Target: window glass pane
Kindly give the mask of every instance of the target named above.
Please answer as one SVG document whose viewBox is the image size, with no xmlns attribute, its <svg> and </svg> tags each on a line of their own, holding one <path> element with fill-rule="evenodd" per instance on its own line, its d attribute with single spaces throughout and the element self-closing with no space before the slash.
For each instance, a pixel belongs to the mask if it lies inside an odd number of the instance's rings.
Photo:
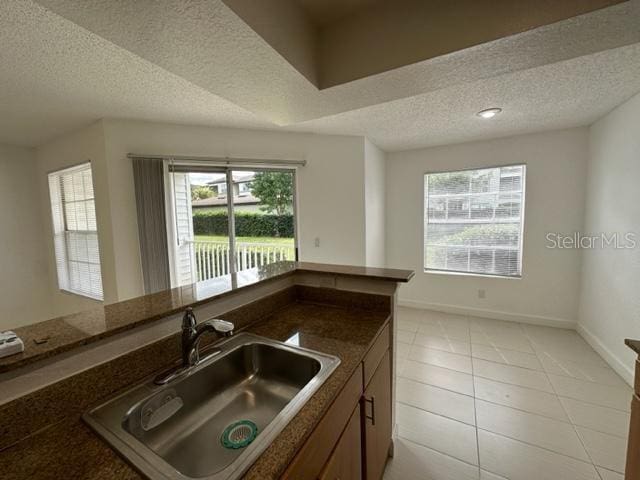
<svg viewBox="0 0 640 480">
<path fill-rule="evenodd" d="M 471 206 L 470 219 L 491 219 L 494 217 L 497 204 L 498 196 L 494 194 L 471 196 L 470 199 Z"/>
<path fill-rule="evenodd" d="M 513 276 L 521 275 L 521 259 L 525 165 L 455 172 L 425 174 L 425 270 L 433 270 Z"/>
<path fill-rule="evenodd" d="M 470 214 L 470 198 L 466 196 L 452 196 L 448 198 L 446 207 L 448 215 L 447 219 L 464 219 L 469 218 Z"/>
<path fill-rule="evenodd" d="M 177 174 L 180 185 L 176 187 L 176 212 L 178 220 L 178 235 L 183 240 L 178 243 L 176 251 L 177 261 L 177 271 L 180 285 L 203 281 L 229 274 L 230 270 L 229 258 L 230 250 L 230 242 L 228 224 L 228 203 L 226 183 L 226 171 L 217 172 Z M 183 182 L 186 194 L 181 196 Z"/>
<path fill-rule="evenodd" d="M 232 170 L 235 235 L 235 265 L 237 271 L 261 267 L 271 263 L 288 260 L 295 260 L 294 221 L 294 173 L 286 171 L 252 170 Z"/>
<path fill-rule="evenodd" d="M 205 281 L 231 273 L 233 268 L 237 272 L 284 260 L 295 260 L 294 173 L 289 171 L 277 171 L 265 169 L 248 170 L 229 168 L 231 191 L 227 187 L 227 169 L 222 169 L 219 173 L 212 169 L 197 173 L 197 166 L 192 173 L 187 167 L 180 172 L 172 172 L 172 185 L 177 239 L 170 239 L 176 246 L 173 251 L 178 285 Z M 232 203 L 232 216 L 235 227 L 234 255 L 232 257 L 228 213 Z"/>
<path fill-rule="evenodd" d="M 49 175 L 50 194 L 54 232 L 54 243 L 59 286 L 61 289 L 100 300 L 103 296 L 97 228 L 91 166 L 87 164 L 55 172 Z"/>
<path fill-rule="evenodd" d="M 440 197 L 433 197 L 431 201 L 428 206 L 428 216 L 429 220 L 444 219 L 446 218 L 446 213 L 447 199 Z"/>
</svg>

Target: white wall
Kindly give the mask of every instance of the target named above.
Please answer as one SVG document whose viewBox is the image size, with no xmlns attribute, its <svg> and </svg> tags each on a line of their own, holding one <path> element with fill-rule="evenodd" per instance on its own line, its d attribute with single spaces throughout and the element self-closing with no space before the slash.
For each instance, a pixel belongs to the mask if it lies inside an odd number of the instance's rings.
<svg viewBox="0 0 640 480">
<path fill-rule="evenodd" d="M 366 266 L 384 267 L 386 262 L 385 241 L 386 230 L 385 229 L 385 214 L 386 170 L 385 153 L 367 139 L 365 139 L 364 150 L 364 178 L 365 200 L 365 240 Z"/>
<path fill-rule="evenodd" d="M 0 330 L 19 326 L 43 320 L 48 318 L 50 300 L 42 216 L 40 210 L 40 200 L 37 188 L 37 174 L 35 152 L 29 149 L 0 145 L 0 243 L 2 251 L 0 255 Z"/>
<path fill-rule="evenodd" d="M 114 258 L 111 223 L 111 213 L 109 207 L 109 189 L 104 151 L 104 137 L 102 124 L 98 122 L 88 127 L 57 139 L 36 149 L 38 172 L 38 183 L 40 198 L 40 206 L 43 213 L 43 223 L 49 267 L 49 282 L 51 293 L 51 316 L 65 315 L 93 307 L 102 303 L 82 296 L 60 291 L 58 287 L 53 239 L 50 200 L 47 174 L 51 172 L 90 161 L 92 166 L 99 243 L 104 296 L 105 303 L 111 303 L 118 300 L 115 285 Z"/>
<path fill-rule="evenodd" d="M 110 204 L 115 256 L 115 268 L 119 300 L 143 294 L 140 263 L 134 189 L 131 160 L 126 157 L 127 153 L 293 159 L 307 159 L 307 165 L 299 169 L 297 174 L 298 188 L 299 244 L 302 261 L 363 265 L 366 261 L 365 236 L 364 137 L 335 136 L 174 125 L 132 121 L 104 120 Z M 320 247 L 315 247 L 316 236 L 320 241 Z"/>
<path fill-rule="evenodd" d="M 590 135 L 590 154 L 585 223 L 585 234 L 634 232 L 638 243 L 635 249 L 614 249 L 610 247 L 583 251 L 582 287 L 579 312 L 579 331 L 620 374 L 630 382 L 633 377 L 633 366 L 636 355 L 623 344 L 625 338 L 640 338 L 640 107 L 640 93 L 592 125 Z"/>
<path fill-rule="evenodd" d="M 399 301 L 412 305 L 493 317 L 563 326 L 574 326 L 577 318 L 580 277 L 580 252 L 575 250 L 554 250 L 546 248 L 546 232 L 570 233 L 581 230 L 583 221 L 586 169 L 588 150 L 588 130 L 583 128 L 387 154 L 387 266 L 416 269 L 416 278 L 400 288 Z M 527 164 L 526 196 L 523 261 L 523 275 L 521 279 L 509 279 L 459 275 L 427 274 L 423 270 L 423 174 L 428 172 L 503 165 L 516 163 Z M 478 289 L 486 290 L 486 299 L 479 299 Z"/>
</svg>

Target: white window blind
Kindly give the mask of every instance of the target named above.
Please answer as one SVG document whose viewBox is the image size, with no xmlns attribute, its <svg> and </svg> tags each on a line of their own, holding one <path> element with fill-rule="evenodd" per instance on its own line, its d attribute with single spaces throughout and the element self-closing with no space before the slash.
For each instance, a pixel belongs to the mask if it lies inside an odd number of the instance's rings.
<svg viewBox="0 0 640 480">
<path fill-rule="evenodd" d="M 54 245 L 59 287 L 61 289 L 98 300 L 103 300 L 103 293 L 93 187 L 91 165 L 88 163 L 51 173 L 48 175 L 53 222 Z"/>
<path fill-rule="evenodd" d="M 521 276 L 522 239 L 524 207 L 525 165 L 425 174 L 424 261 L 425 270 L 432 271 L 456 272 L 517 277 Z"/>
</svg>

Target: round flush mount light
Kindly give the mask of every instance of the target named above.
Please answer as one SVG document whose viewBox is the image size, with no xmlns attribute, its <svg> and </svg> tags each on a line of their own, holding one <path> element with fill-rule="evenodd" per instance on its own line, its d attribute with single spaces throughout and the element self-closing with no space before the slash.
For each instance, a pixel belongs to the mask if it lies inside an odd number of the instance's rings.
<svg viewBox="0 0 640 480">
<path fill-rule="evenodd" d="M 493 107 L 495 108 L 491 108 L 483 110 L 477 113 L 476 115 L 484 119 L 489 119 L 494 117 L 498 114 L 502 112 L 502 108 Z"/>
</svg>

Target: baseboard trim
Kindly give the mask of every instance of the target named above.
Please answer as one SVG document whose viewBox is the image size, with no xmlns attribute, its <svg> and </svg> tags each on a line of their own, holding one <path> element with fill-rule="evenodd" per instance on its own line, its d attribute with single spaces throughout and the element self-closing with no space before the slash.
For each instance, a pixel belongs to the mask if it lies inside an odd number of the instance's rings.
<svg viewBox="0 0 640 480">
<path fill-rule="evenodd" d="M 634 383 L 634 370 L 630 368 L 606 347 L 592 332 L 582 325 L 578 324 L 576 329 L 580 336 L 606 361 L 608 365 L 632 387 Z"/>
<path fill-rule="evenodd" d="M 440 312 L 481 317 L 486 318 L 537 325 L 576 330 L 577 322 L 572 320 L 558 318 L 507 312 L 485 309 L 481 309 L 454 305 L 433 303 L 404 299 L 399 299 L 398 305 L 415 308 L 438 311 Z"/>
</svg>

